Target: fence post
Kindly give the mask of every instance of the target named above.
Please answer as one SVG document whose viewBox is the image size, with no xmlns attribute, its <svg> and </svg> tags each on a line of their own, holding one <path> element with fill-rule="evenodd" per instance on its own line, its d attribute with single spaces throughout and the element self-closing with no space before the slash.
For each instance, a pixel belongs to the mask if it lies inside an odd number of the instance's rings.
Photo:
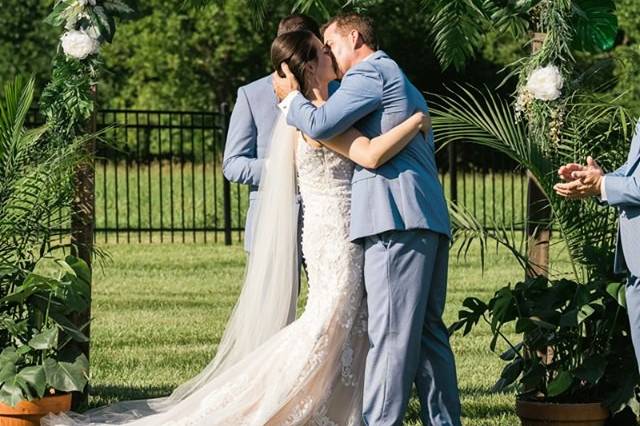
<svg viewBox="0 0 640 426">
<path fill-rule="evenodd" d="M 449 179 L 450 181 L 450 201 L 453 203 L 457 203 L 458 198 L 457 181 L 457 162 L 456 156 L 455 143 L 449 143 L 448 148 Z"/>
<path fill-rule="evenodd" d="M 231 205 L 231 185 L 227 178 L 223 176 L 223 204 L 225 245 L 231 245 L 232 243 Z M 220 110 L 223 116 L 223 133 L 224 141 L 223 146 L 226 145 L 226 141 L 230 117 L 229 107 L 227 103 L 222 103 Z"/>
<path fill-rule="evenodd" d="M 82 164 L 75 170 L 74 182 L 75 192 L 71 210 L 71 240 L 72 254 L 86 262 L 89 267 L 89 281 L 91 285 L 92 258 L 94 243 L 95 211 L 95 173 L 93 164 L 95 156 L 95 138 L 92 138 L 85 143 L 84 150 L 91 162 Z M 83 333 L 90 339 L 91 296 L 89 293 L 89 307 L 83 312 L 73 315 L 72 321 L 79 328 L 85 326 Z M 87 133 L 95 134 L 97 127 L 96 119 L 97 97 L 96 85 L 92 85 L 91 92 L 94 102 L 94 109 L 87 125 Z M 86 407 L 88 402 L 88 386 L 83 392 L 73 395 L 72 405 L 74 409 Z M 90 360 L 90 348 L 89 343 L 77 343 L 72 343 Z"/>
</svg>

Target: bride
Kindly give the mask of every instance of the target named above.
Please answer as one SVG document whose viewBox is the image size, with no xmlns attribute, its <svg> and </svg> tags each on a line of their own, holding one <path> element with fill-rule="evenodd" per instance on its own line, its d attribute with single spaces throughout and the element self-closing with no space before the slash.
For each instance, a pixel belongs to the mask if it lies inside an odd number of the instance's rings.
<svg viewBox="0 0 640 426">
<path fill-rule="evenodd" d="M 81 414 L 71 413 L 48 416 L 41 421 L 44 426 L 124 424 L 137 425 L 353 425 L 360 424 L 365 360 L 368 347 L 362 247 L 348 240 L 351 187 L 354 162 L 368 168 L 378 167 L 402 150 L 418 132 L 430 130 L 429 117 L 420 111 L 384 135 L 370 140 L 354 128 L 328 141 L 313 141 L 287 125 L 281 115 L 275 127 L 270 152 L 263 172 L 254 243 L 248 263 L 243 288 L 212 362 L 194 378 L 180 386 L 167 398 L 122 402 Z M 336 78 L 332 56 L 315 35 L 304 30 L 282 34 L 272 43 L 271 56 L 275 68 L 280 74 L 282 64 L 286 64 L 301 84 L 301 91 L 319 105 L 326 99 L 328 83 Z M 309 290 L 304 313 L 294 322 L 298 286 L 296 188 L 300 191 L 304 208 L 302 248 L 306 261 Z"/>
</svg>

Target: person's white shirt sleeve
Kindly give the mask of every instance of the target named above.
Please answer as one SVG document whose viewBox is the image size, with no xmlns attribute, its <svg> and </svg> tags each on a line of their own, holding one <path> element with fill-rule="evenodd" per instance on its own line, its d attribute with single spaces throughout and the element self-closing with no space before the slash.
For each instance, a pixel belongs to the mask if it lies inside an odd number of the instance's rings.
<svg viewBox="0 0 640 426">
<path fill-rule="evenodd" d="M 291 103 L 296 96 L 301 93 L 297 90 L 295 90 L 291 92 L 278 104 L 279 109 L 281 110 L 285 117 L 286 117 Z"/>
<path fill-rule="evenodd" d="M 600 200 L 604 202 L 607 202 L 606 187 L 605 180 L 606 182 L 606 176 L 603 176 L 602 181 L 601 179 L 600 189 L 601 193 L 600 196 Z"/>
</svg>

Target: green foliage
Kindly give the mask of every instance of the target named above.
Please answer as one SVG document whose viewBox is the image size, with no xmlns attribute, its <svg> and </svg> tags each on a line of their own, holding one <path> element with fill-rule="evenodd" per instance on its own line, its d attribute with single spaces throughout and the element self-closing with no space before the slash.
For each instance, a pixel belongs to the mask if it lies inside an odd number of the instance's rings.
<svg viewBox="0 0 640 426">
<path fill-rule="evenodd" d="M 264 28 L 256 30 L 247 11 L 247 5 L 245 1 L 213 2 L 199 9 L 181 9 L 170 3 L 155 0 L 141 4 L 136 19 L 120 25 L 118 42 L 104 49 L 103 54 L 107 71 L 107 82 L 100 90 L 100 97 L 113 106 L 160 109 L 194 109 L 211 110 L 224 101 L 230 102 L 235 99 L 236 88 L 270 72 L 269 50 L 271 41 L 275 37 L 277 21 L 289 12 L 283 5 L 270 8 Z"/>
<path fill-rule="evenodd" d="M 527 126 L 516 118 L 510 103 L 489 92 L 461 87 L 454 93 L 436 97 L 431 101 L 434 128 L 443 144 L 455 142 L 474 143 L 490 147 L 504 153 L 530 171 L 548 197 L 552 210 L 551 225 L 559 232 L 572 260 L 576 281 L 589 280 L 610 275 L 611 264 L 604 260 L 612 257 L 615 231 L 615 213 L 613 209 L 605 210 L 592 200 L 569 201 L 554 195 L 553 186 L 557 181 L 557 168 L 565 163 L 582 161 L 588 154 L 599 160 L 605 169 L 612 169 L 623 162 L 635 121 L 627 110 L 619 105 L 616 99 L 596 98 L 590 95 L 575 95 L 571 100 L 566 122 L 562 132 L 562 143 L 552 150 L 547 151 L 529 135 Z M 462 208 L 458 214 L 465 214 Z M 464 225 L 461 229 L 470 228 Z"/>
<path fill-rule="evenodd" d="M 640 15 L 637 10 L 638 5 L 635 0 L 615 0 L 616 12 L 620 26 L 623 29 L 625 36 L 632 40 L 640 41 Z"/>
<path fill-rule="evenodd" d="M 51 128 L 50 139 L 54 139 L 58 145 L 62 145 L 85 132 L 86 123 L 94 109 L 94 101 L 91 91 L 93 69 L 99 64 L 95 58 L 84 61 L 59 55 L 54 58 L 52 75 L 51 80 L 44 90 L 41 97 L 41 110 L 47 122 Z"/>
<path fill-rule="evenodd" d="M 500 289 L 488 303 L 476 298 L 467 298 L 454 329 L 464 328 L 466 334 L 482 319 L 491 325 L 494 338 L 489 346 L 494 350 L 498 339 L 506 340 L 512 349 L 501 356 L 508 362 L 494 390 L 500 390 L 519 379 L 521 391 L 543 396 L 546 401 L 603 401 L 615 412 L 631 405 L 637 411 L 632 389 L 639 382 L 620 293 L 622 283 L 612 273 L 616 212 L 612 209 L 607 210 L 591 200 L 569 201 L 554 195 L 558 166 L 571 162 L 582 162 L 588 154 L 597 158 L 607 170 L 623 162 L 635 121 L 631 113 L 619 104 L 617 97 L 596 95 L 588 90 L 569 94 L 558 102 L 566 113 L 556 141 L 550 141 L 541 122 L 552 109 L 539 100 L 539 108 L 527 124 L 517 118 L 511 103 L 488 91 L 461 87 L 450 95 L 436 97 L 432 103 L 434 129 L 444 143 L 469 142 L 488 146 L 503 152 L 526 168 L 547 196 L 552 214 L 548 221 L 537 225 L 550 226 L 559 237 L 554 244 L 564 245 L 570 259 L 575 280 L 530 280 Z M 526 271 L 535 267 L 525 254 L 523 241 L 504 224 L 496 223 L 489 232 L 468 212 L 453 205 L 452 214 L 456 238 L 465 246 L 478 239 L 483 250 L 491 239 L 508 248 Z M 501 327 L 512 322 L 523 339 L 516 344 L 502 335 Z M 534 56 L 527 65 L 534 67 L 548 62 Z M 543 47 L 540 54 L 552 58 L 556 53 Z M 620 374 L 619 364 L 624 364 L 633 374 Z M 565 48 L 564 41 L 555 46 L 561 50 Z M 567 77 L 571 68 L 567 66 L 564 72 Z"/>
<path fill-rule="evenodd" d="M 57 41 L 53 29 L 42 23 L 48 12 L 50 0 L 12 0 L 3 2 L 0 8 L 0 82 L 12 81 L 18 75 L 29 73 L 35 75 L 37 81 L 45 81 L 49 78 L 51 67 L 51 59 L 54 53 Z"/>
<path fill-rule="evenodd" d="M 55 253 L 62 248 L 51 244 L 55 228 L 62 228 L 67 219 L 73 192 L 72 178 L 75 167 L 83 161 L 79 153 L 81 140 L 63 146 L 47 143 L 41 139 L 48 127 L 26 130 L 23 124 L 33 99 L 34 79 L 24 83 L 18 78 L 14 83 L 4 86 L 4 98 L 0 104 L 0 362 L 0 401 L 13 406 L 19 401 L 42 398 L 49 389 L 60 391 L 80 391 L 86 386 L 88 363 L 84 355 L 77 354 L 67 346 L 70 341 L 87 342 L 86 336 L 66 318 L 73 314 L 84 311 L 88 307 L 90 278 L 87 264 L 69 255 L 65 260 L 56 260 Z M 55 271 L 55 275 L 40 272 L 43 268 Z"/>
<path fill-rule="evenodd" d="M 615 5 L 613 0 L 578 0 L 573 5 L 574 9 L 572 27 L 574 28 L 575 36 L 573 41 L 575 49 L 593 52 L 602 52 L 611 50 L 614 46 L 615 41 L 618 30 L 618 21 L 615 15 Z"/>
<path fill-rule="evenodd" d="M 494 391 L 503 391 L 517 381 L 521 397 L 560 403 L 603 402 L 615 413 L 630 405 L 637 410 L 634 389 L 640 378 L 633 348 L 629 341 L 629 323 L 625 315 L 624 284 L 619 282 L 594 281 L 583 284 L 564 279 L 551 281 L 544 277 L 538 277 L 504 287 L 497 291 L 487 304 L 476 298 L 468 298 L 463 303 L 464 309 L 459 312 L 459 320 L 451 326 L 451 331 L 463 329 L 466 336 L 480 321 L 489 324 L 493 337 L 489 348 L 495 352 L 498 340 L 504 341 L 510 348 L 499 356 L 507 363 L 494 387 Z M 513 325 L 520 341 L 516 342 L 502 330 Z"/>
<path fill-rule="evenodd" d="M 81 59 L 69 56 L 59 47 L 58 52 L 53 61 L 53 70 L 51 79 L 43 92 L 41 100 L 41 109 L 50 127 L 49 141 L 59 146 L 69 143 L 85 132 L 85 127 L 94 107 L 94 97 L 91 87 L 95 82 L 101 65 L 97 51 Z M 75 0 L 56 0 L 52 11 L 46 19 L 47 23 L 57 27 L 64 27 L 64 31 L 77 30 L 85 32 L 99 42 L 111 42 L 115 33 L 115 19 L 129 17 L 133 10 L 120 0 L 102 0 L 93 5 L 83 5 Z"/>
<path fill-rule="evenodd" d="M 482 35 L 488 27 L 482 7 L 482 1 L 458 0 L 439 0 L 433 2 L 430 23 L 430 32 L 434 41 L 434 49 L 443 68 L 455 67 L 458 71 L 462 69 L 480 46 L 482 41 Z"/>
</svg>

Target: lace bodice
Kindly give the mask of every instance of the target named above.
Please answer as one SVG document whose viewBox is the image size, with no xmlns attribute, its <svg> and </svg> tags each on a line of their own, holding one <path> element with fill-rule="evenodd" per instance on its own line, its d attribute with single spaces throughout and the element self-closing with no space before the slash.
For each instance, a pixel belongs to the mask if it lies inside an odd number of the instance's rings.
<svg viewBox="0 0 640 426">
<path fill-rule="evenodd" d="M 298 174 L 298 184 L 303 198 L 308 203 L 313 202 L 312 198 L 317 195 L 326 195 L 349 199 L 351 195 L 351 181 L 354 170 L 354 163 L 338 154 L 324 147 L 318 148 L 311 147 L 300 137 L 298 142 L 296 154 L 296 163 Z M 340 222 L 349 222 L 349 211 L 345 211 L 346 215 L 341 217 Z"/>
</svg>

